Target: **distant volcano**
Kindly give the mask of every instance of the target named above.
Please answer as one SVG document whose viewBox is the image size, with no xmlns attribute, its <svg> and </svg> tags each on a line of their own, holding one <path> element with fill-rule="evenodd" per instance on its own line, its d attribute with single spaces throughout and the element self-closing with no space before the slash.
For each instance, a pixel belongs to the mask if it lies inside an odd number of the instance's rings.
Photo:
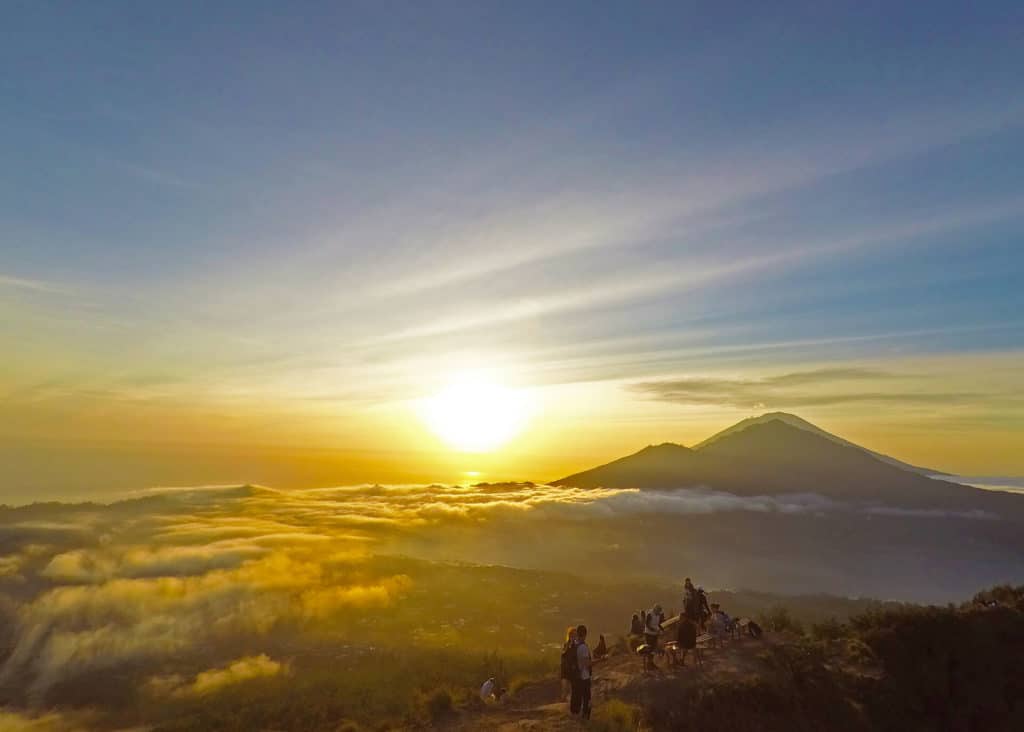
<svg viewBox="0 0 1024 732">
<path fill-rule="evenodd" d="M 939 474 L 863 448 L 829 433 L 796 416 L 783 413 L 772 413 L 742 421 L 691 448 L 672 443 L 650 446 L 618 460 L 553 482 L 558 486 L 654 489 L 710 488 L 743 496 L 812 493 L 840 500 L 861 503 L 882 503 L 892 506 L 964 510 L 974 507 L 999 511 L 1021 511 L 1020 497 L 994 494 L 943 480 L 929 479 L 926 474 Z"/>
<path fill-rule="evenodd" d="M 770 412 L 757 417 L 753 417 L 745 419 L 694 446 L 696 450 L 707 446 L 726 436 L 758 424 L 762 424 L 772 421 L 779 421 L 791 426 L 811 432 L 838 444 L 859 449 L 872 456 L 895 467 L 928 476 L 949 474 L 938 470 L 911 465 L 890 456 L 867 449 L 824 430 L 796 415 L 783 412 Z"/>
</svg>

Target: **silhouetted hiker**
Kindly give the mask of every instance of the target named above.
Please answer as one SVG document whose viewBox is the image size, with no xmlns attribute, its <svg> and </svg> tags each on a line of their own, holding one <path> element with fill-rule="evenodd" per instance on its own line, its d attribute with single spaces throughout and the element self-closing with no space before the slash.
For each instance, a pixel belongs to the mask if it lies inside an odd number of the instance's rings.
<svg viewBox="0 0 1024 732">
<path fill-rule="evenodd" d="M 608 651 L 605 640 L 605 638 L 602 633 L 599 637 L 599 641 L 593 652 L 593 660 L 598 661 L 603 659 L 608 655 Z"/>
<path fill-rule="evenodd" d="M 703 588 L 704 587 L 698 587 L 696 591 L 699 605 L 700 621 L 700 626 L 703 629 L 712 616 L 712 612 L 709 606 L 707 595 Z"/>
<path fill-rule="evenodd" d="M 641 635 L 643 632 L 643 623 L 641 619 L 639 614 L 633 614 L 631 622 L 630 631 L 630 635 Z"/>
<path fill-rule="evenodd" d="M 577 675 L 577 662 L 575 649 L 577 641 L 577 627 L 568 627 L 566 634 L 566 638 L 562 648 L 560 670 L 560 676 L 562 683 L 562 699 L 567 698 L 573 687 L 574 680 Z"/>
<path fill-rule="evenodd" d="M 574 715 L 579 714 L 582 719 L 586 720 L 590 719 L 591 703 L 591 678 L 592 660 L 590 650 L 586 643 L 587 631 L 586 626 L 581 624 L 576 631 L 576 645 L 577 673 L 573 684 L 570 705 L 570 713 Z"/>
<path fill-rule="evenodd" d="M 684 582 L 683 605 L 683 615 L 696 623 L 700 622 L 700 603 L 696 589 L 693 585 L 691 580 L 688 576 Z"/>
<path fill-rule="evenodd" d="M 675 649 L 669 661 L 674 665 L 685 666 L 685 659 L 688 651 L 693 650 L 699 666 L 703 663 L 696 641 L 697 637 L 697 627 L 695 622 L 690 618 L 683 616 L 679 620 Z"/>
</svg>

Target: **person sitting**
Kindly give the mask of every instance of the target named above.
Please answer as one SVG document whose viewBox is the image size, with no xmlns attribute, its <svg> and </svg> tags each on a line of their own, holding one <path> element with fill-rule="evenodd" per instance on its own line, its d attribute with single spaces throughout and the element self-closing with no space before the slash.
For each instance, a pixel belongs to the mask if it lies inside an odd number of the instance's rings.
<svg viewBox="0 0 1024 732">
<path fill-rule="evenodd" d="M 638 613 L 634 613 L 632 617 L 628 637 L 628 644 L 630 651 L 635 652 L 638 646 L 643 643 L 643 624 Z"/>
<path fill-rule="evenodd" d="M 726 634 L 726 627 L 722 618 L 723 613 L 718 612 L 718 604 L 711 604 L 711 617 L 707 625 L 707 631 L 712 638 L 714 645 L 719 645 Z"/>
<path fill-rule="evenodd" d="M 479 693 L 481 700 L 485 703 L 497 702 L 505 694 L 507 690 L 499 685 L 494 677 L 489 677 L 482 686 Z"/>
<path fill-rule="evenodd" d="M 733 634 L 734 630 L 734 622 L 720 607 L 719 603 L 715 603 L 710 606 L 712 613 L 709 627 L 709 631 L 717 643 L 720 643 L 725 637 Z"/>
<path fill-rule="evenodd" d="M 658 651 L 658 638 L 661 632 L 661 625 L 660 620 L 662 608 L 657 603 L 647 615 L 646 625 L 644 629 L 644 641 L 648 651 L 644 655 L 644 671 L 656 670 L 657 666 L 654 660 L 654 656 Z"/>
<path fill-rule="evenodd" d="M 604 635 L 600 633 L 599 637 L 599 641 L 592 653 L 592 660 L 595 662 L 602 660 L 609 655 Z"/>
</svg>

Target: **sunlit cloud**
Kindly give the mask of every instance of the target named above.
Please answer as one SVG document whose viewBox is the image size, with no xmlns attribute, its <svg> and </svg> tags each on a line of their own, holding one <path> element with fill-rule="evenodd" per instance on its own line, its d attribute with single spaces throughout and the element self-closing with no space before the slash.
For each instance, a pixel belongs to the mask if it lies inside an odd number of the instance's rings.
<svg viewBox="0 0 1024 732">
<path fill-rule="evenodd" d="M 158 696 L 184 697 L 201 696 L 222 691 L 225 688 L 256 679 L 273 677 L 287 672 L 287 666 L 270 658 L 265 654 L 240 658 L 222 667 L 206 670 L 199 673 L 191 681 L 179 675 L 156 676 L 149 679 L 146 684 L 147 690 Z"/>
</svg>

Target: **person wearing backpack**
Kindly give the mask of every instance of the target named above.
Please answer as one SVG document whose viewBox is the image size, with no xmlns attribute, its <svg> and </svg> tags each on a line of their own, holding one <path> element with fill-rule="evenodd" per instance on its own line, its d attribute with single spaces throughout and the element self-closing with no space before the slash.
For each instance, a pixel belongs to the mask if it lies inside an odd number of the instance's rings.
<svg viewBox="0 0 1024 732">
<path fill-rule="evenodd" d="M 570 713 L 574 715 L 578 714 L 582 720 L 589 720 L 591 709 L 591 682 L 592 660 L 590 650 L 586 642 L 587 632 L 586 626 L 581 624 L 576 630 L 576 645 L 575 649 L 577 675 L 573 684 L 570 705 Z"/>
<path fill-rule="evenodd" d="M 562 686 L 562 699 L 568 699 L 574 684 L 574 679 L 578 676 L 576 649 L 577 638 L 576 635 L 577 631 L 576 627 L 569 627 L 566 633 L 566 637 L 561 654 L 560 675 Z"/>
</svg>

